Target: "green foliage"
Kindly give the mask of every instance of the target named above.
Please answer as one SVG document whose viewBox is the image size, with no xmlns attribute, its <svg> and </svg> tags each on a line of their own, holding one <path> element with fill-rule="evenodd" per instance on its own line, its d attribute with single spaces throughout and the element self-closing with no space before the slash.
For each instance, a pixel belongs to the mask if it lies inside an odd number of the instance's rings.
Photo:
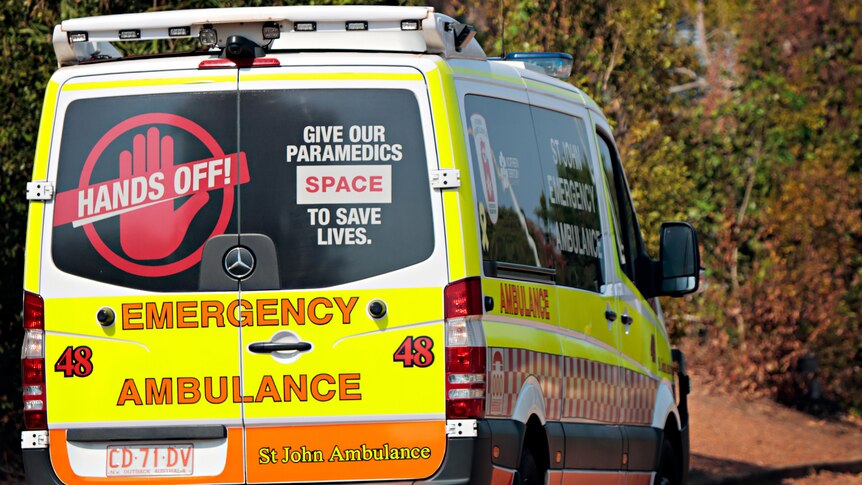
<svg viewBox="0 0 862 485">
<path fill-rule="evenodd" d="M 689 165 L 703 209 L 700 225 L 705 242 L 710 289 L 696 304 L 706 328 L 690 329 L 711 334 L 702 349 L 718 379 L 796 403 L 804 389 L 794 371 L 801 357 L 816 357 L 826 398 L 842 408 L 859 408 L 862 403 L 862 341 L 860 319 L 860 249 L 862 245 L 862 207 L 859 130 L 862 126 L 858 40 L 862 31 L 859 7 L 825 3 L 761 1 L 750 4 L 744 17 L 712 16 L 713 28 L 734 33 L 732 64 L 725 65 L 729 85 L 714 84 L 700 106 L 690 112 L 691 122 L 685 133 Z M 712 2 L 713 9 L 725 11 L 732 2 Z"/>
</svg>

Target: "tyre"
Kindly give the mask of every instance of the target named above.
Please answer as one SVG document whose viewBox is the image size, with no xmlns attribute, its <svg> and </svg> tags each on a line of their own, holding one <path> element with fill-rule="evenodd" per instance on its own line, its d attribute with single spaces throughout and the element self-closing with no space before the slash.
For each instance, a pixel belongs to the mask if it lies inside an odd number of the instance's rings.
<svg viewBox="0 0 862 485">
<path fill-rule="evenodd" d="M 677 462 L 677 457 L 672 443 L 668 439 L 663 439 L 659 465 L 654 483 L 657 485 L 681 485 L 681 479 Z"/>
<path fill-rule="evenodd" d="M 538 466 L 532 453 L 528 447 L 524 446 L 522 452 L 519 466 L 517 472 L 517 479 L 515 483 L 518 485 L 538 485 L 544 483 L 543 478 L 540 474 Z"/>
</svg>

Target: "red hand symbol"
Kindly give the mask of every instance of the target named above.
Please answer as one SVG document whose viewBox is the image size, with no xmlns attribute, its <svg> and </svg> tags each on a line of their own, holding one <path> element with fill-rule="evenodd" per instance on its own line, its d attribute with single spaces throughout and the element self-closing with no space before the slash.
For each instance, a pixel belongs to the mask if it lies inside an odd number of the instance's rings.
<svg viewBox="0 0 862 485">
<path fill-rule="evenodd" d="M 208 192 L 202 191 L 194 194 L 176 211 L 173 200 L 163 201 L 152 205 L 127 212 L 120 215 L 120 241 L 122 248 L 130 258 L 141 260 L 158 260 L 171 255 L 179 246 L 186 234 L 192 219 L 209 199 Z M 137 176 L 147 177 L 151 174 L 160 171 L 166 175 L 162 182 L 166 185 L 173 183 L 174 151 L 173 137 L 167 136 L 160 139 L 159 128 L 151 128 L 147 132 L 146 139 L 140 133 L 133 138 L 133 153 L 126 151 L 121 152 L 119 159 L 120 178 L 124 180 Z"/>
</svg>

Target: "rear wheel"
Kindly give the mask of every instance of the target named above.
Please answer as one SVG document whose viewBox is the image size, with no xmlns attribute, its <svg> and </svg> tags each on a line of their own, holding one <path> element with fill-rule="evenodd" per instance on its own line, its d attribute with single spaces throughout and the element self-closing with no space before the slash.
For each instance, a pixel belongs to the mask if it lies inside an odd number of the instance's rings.
<svg viewBox="0 0 862 485">
<path fill-rule="evenodd" d="M 659 466 L 654 483 L 657 485 L 680 485 L 681 479 L 679 475 L 679 468 L 677 462 L 677 457 L 672 443 L 665 438 L 662 443 L 662 447 Z"/>
<path fill-rule="evenodd" d="M 544 482 L 543 481 L 539 471 L 538 466 L 530 449 L 526 446 L 524 446 L 522 452 L 519 466 L 517 472 L 517 485 L 537 485 Z"/>
</svg>

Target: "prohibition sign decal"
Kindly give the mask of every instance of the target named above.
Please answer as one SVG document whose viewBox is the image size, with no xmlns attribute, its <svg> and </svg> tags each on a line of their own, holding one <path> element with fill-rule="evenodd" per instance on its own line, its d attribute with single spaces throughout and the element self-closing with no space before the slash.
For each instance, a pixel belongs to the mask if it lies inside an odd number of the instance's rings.
<svg viewBox="0 0 862 485">
<path fill-rule="evenodd" d="M 54 220 L 54 227 L 70 223 L 76 227 L 82 226 L 89 241 L 99 254 L 115 267 L 132 274 L 148 277 L 168 276 L 186 270 L 199 262 L 207 239 L 225 232 L 233 210 L 235 185 L 250 181 L 245 153 L 226 154 L 217 141 L 203 127 L 184 117 L 167 113 L 149 113 L 135 116 L 119 123 L 101 137 L 87 156 L 79 180 L 78 188 L 57 194 Z M 211 233 L 195 251 L 179 260 L 159 265 L 140 264 L 140 261 L 157 261 L 172 255 L 184 240 L 192 220 L 209 200 L 209 191 L 223 190 L 220 213 Z M 94 184 L 90 182 L 93 171 L 106 149 L 122 135 L 146 126 L 146 133 L 135 133 L 131 149 L 121 151 L 118 162 L 120 178 Z M 174 141 L 172 136 L 161 136 L 158 126 L 174 127 L 186 132 L 202 143 L 211 154 L 209 158 L 174 165 Z M 119 217 L 121 246 L 126 256 L 119 255 L 103 241 L 93 223 L 111 217 Z M 175 209 L 173 200 L 182 197 L 189 197 L 180 207 Z"/>
</svg>

